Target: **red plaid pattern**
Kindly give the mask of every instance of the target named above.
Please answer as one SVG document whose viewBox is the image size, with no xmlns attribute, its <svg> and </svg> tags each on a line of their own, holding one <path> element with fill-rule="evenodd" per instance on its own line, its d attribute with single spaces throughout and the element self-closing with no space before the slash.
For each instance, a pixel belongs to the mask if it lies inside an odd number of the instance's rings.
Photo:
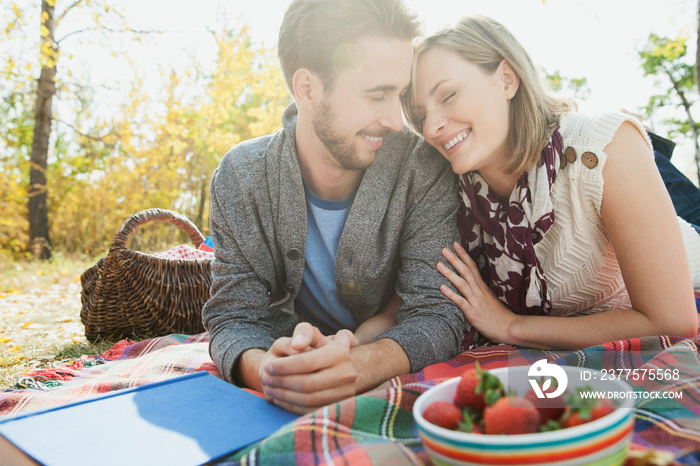
<svg viewBox="0 0 700 466">
<path fill-rule="evenodd" d="M 203 249 L 196 249 L 188 245 L 184 244 L 172 248 L 167 251 L 154 253 L 153 255 L 161 258 L 170 259 L 190 260 L 197 259 L 214 259 L 214 252 Z"/>
</svg>

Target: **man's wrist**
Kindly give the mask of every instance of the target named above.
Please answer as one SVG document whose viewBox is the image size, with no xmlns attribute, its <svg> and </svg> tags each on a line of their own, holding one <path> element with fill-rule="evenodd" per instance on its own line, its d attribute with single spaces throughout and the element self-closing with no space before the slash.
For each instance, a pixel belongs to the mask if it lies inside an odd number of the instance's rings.
<svg viewBox="0 0 700 466">
<path fill-rule="evenodd" d="M 232 374 L 235 384 L 239 386 L 248 388 L 262 392 L 262 386 L 259 374 L 261 362 L 267 352 L 258 348 L 253 348 L 245 351 L 241 354 L 235 363 Z"/>
<path fill-rule="evenodd" d="M 404 349 L 395 341 L 389 338 L 382 338 L 371 343 L 354 347 L 351 351 L 352 362 L 358 373 L 356 385 L 356 393 L 360 394 L 372 389 L 396 376 L 409 373 L 411 369 L 410 361 Z"/>
</svg>

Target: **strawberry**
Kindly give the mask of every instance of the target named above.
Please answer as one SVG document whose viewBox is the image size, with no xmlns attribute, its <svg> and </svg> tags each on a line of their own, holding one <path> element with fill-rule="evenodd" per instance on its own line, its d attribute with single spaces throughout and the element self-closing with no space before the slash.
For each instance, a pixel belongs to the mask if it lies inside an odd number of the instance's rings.
<svg viewBox="0 0 700 466">
<path fill-rule="evenodd" d="M 609 399 L 584 398 L 580 393 L 584 391 L 593 391 L 589 386 L 584 388 L 579 388 L 577 394 L 571 395 L 567 401 L 567 407 L 561 419 L 561 427 L 571 427 L 598 419 L 614 411 L 616 405 Z"/>
<path fill-rule="evenodd" d="M 562 427 L 571 427 L 598 419 L 614 411 L 615 409 L 613 402 L 608 399 L 599 399 L 591 406 L 586 406 L 575 408 L 568 408 L 562 418 L 561 423 Z"/>
<path fill-rule="evenodd" d="M 515 396 L 507 396 L 501 398 L 492 405 L 488 406 L 484 409 L 484 430 L 486 434 L 525 434 L 538 432 L 542 423 L 539 412 L 532 402 L 523 397 Z"/>
<path fill-rule="evenodd" d="M 447 401 L 437 401 L 430 404 L 424 411 L 423 416 L 427 421 L 440 427 L 452 430 L 456 430 L 463 419 L 462 411 L 452 403 Z"/>
<path fill-rule="evenodd" d="M 575 409 L 567 407 L 560 423 L 562 428 L 568 428 L 580 425 L 586 422 L 581 416 L 579 412 Z"/>
<path fill-rule="evenodd" d="M 526 393 L 525 397 L 535 405 L 541 416 L 543 424 L 545 424 L 549 421 L 559 419 L 564 413 L 566 406 L 566 401 L 564 396 L 561 396 L 553 398 L 538 398 L 535 392 L 532 389 Z"/>
<path fill-rule="evenodd" d="M 470 432 L 476 434 L 483 434 L 484 432 L 482 427 L 481 426 L 481 425 L 474 423 L 473 425 L 472 423 L 472 428 Z"/>
<path fill-rule="evenodd" d="M 470 407 L 465 407 L 462 411 L 463 418 L 459 425 L 458 430 L 464 432 L 468 433 L 483 434 L 483 429 L 480 423 L 483 416 L 481 412 L 474 412 Z"/>
<path fill-rule="evenodd" d="M 591 421 L 601 418 L 606 415 L 612 413 L 616 407 L 612 401 L 608 399 L 599 399 L 597 404 L 591 409 Z"/>
<path fill-rule="evenodd" d="M 481 376 L 474 367 L 465 371 L 462 375 L 456 390 L 454 400 L 455 405 L 462 408 L 469 407 L 478 411 L 483 409 L 485 405 L 483 394 L 480 390 L 477 394 L 477 389 L 481 382 Z"/>
<path fill-rule="evenodd" d="M 481 370 L 479 363 L 475 362 L 475 367 L 467 369 L 462 375 L 456 390 L 454 400 L 454 404 L 461 408 L 468 407 L 477 412 L 482 411 L 486 405 L 492 404 L 499 398 L 504 395 L 504 389 L 500 379 L 490 373 L 486 370 Z"/>
</svg>

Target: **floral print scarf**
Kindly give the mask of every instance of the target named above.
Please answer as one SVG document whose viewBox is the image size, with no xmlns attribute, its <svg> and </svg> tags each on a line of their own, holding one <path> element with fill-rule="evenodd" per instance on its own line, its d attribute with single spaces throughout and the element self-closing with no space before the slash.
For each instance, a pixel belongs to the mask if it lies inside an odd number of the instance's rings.
<svg viewBox="0 0 700 466">
<path fill-rule="evenodd" d="M 537 166 L 520 176 L 507 206 L 503 206 L 494 192 L 477 172 L 469 172 L 461 176 L 459 181 L 460 205 L 458 223 L 463 245 L 477 265 L 484 280 L 495 294 L 512 312 L 523 315 L 548 315 L 551 309 L 551 301 L 542 267 L 535 254 L 534 246 L 541 240 L 554 222 L 554 214 L 550 194 L 562 158 L 562 138 L 557 128 L 547 146 L 543 149 Z M 467 336 L 470 344 L 474 336 L 473 329 Z"/>
</svg>

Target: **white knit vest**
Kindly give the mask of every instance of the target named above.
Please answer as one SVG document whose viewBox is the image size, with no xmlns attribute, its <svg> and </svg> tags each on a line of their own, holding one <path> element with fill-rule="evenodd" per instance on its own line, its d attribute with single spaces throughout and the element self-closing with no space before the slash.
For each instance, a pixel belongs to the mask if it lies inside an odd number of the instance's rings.
<svg viewBox="0 0 700 466">
<path fill-rule="evenodd" d="M 634 124 L 645 137 L 650 148 L 651 144 L 641 124 L 634 118 L 621 113 L 606 113 L 590 117 L 580 114 L 568 114 L 562 118 L 560 131 L 563 138 L 563 150 L 569 149 L 569 157 L 575 154 L 575 160 L 559 171 L 551 193 L 555 217 L 554 223 L 543 239 L 535 247 L 535 252 L 543 268 L 552 300 L 552 315 L 560 316 L 583 315 L 631 307 L 630 299 L 609 237 L 604 226 L 601 214 L 604 181 L 602 173 L 607 157 L 603 149 L 611 142 L 616 131 L 625 120 Z M 693 277 L 694 288 L 698 289 L 700 282 L 700 235 L 679 217 Z M 583 155 L 592 152 L 593 157 Z"/>
</svg>

